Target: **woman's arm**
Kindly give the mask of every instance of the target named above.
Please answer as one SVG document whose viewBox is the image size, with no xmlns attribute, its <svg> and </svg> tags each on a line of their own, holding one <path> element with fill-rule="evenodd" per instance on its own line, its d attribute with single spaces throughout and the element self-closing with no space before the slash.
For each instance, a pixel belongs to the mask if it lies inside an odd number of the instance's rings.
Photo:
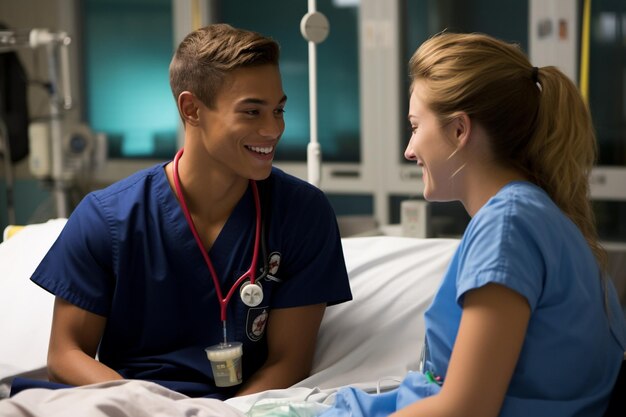
<svg viewBox="0 0 626 417">
<path fill-rule="evenodd" d="M 286 388 L 309 376 L 311 369 L 319 327 L 325 311 L 326 304 L 317 304 L 308 306 L 279 309 L 274 309 L 270 311 L 267 327 L 268 357 L 264 365 L 246 382 L 237 395 L 245 395 L 269 389 Z"/>
<path fill-rule="evenodd" d="M 122 379 L 121 375 L 95 359 L 97 348 L 103 333 L 106 322 L 106 318 L 86 311 L 56 296 L 54 306 L 54 310 L 47 362 L 48 366 L 48 374 L 51 381 L 59 382 L 72 385 L 83 385 L 117 379 Z"/>
<path fill-rule="evenodd" d="M 394 417 L 418 416 L 443 417 L 465 415 L 475 417 L 496 417 L 499 413 L 522 348 L 530 316 L 530 308 L 526 299 L 512 290 L 499 284 L 488 284 L 483 287 L 472 290 L 465 294 L 461 321 L 457 337 L 453 349 L 445 381 L 439 394 L 414 403 L 394 414 Z"/>
</svg>

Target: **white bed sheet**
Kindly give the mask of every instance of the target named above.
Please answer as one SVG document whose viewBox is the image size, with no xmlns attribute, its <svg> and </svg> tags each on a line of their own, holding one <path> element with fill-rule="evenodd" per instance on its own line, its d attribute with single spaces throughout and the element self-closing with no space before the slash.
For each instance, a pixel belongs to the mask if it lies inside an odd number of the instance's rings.
<svg viewBox="0 0 626 417">
<path fill-rule="evenodd" d="M 458 243 L 457 239 L 421 239 L 385 236 L 343 238 L 343 248 L 354 298 L 351 302 L 329 307 L 322 322 L 311 376 L 287 390 L 269 391 L 265 393 L 229 400 L 228 404 L 244 412 L 260 400 L 288 398 L 292 401 L 314 398 L 316 402 L 322 402 L 339 387 L 350 385 L 373 391 L 379 386 L 386 387 L 394 386 L 408 371 L 417 369 L 424 333 L 423 314 L 437 288 Z M 28 226 L 0 246 L 0 375 L 0 383 L 4 383 L 5 393 L 12 378 L 18 375 L 44 374 L 51 319 L 53 297 L 29 281 L 30 276 L 63 227 L 65 220 L 59 219 L 42 224 Z M 118 391 L 128 384 L 113 384 Z M 42 393 L 40 399 L 49 398 L 52 394 Z M 82 390 L 80 395 L 94 391 Z"/>
<path fill-rule="evenodd" d="M 55 219 L 45 223 L 29 225 L 0 245 L 0 399 L 7 387 L 2 385 L 17 375 L 27 374 L 34 375 L 45 373 L 45 365 L 54 297 L 36 285 L 30 282 L 29 278 L 56 238 L 65 224 L 66 219 Z"/>
</svg>

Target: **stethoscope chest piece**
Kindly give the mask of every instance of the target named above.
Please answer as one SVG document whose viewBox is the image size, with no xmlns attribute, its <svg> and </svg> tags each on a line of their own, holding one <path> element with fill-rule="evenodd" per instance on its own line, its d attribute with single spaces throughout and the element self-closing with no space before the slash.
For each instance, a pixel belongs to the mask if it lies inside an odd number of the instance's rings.
<svg viewBox="0 0 626 417">
<path fill-rule="evenodd" d="M 246 306 L 251 307 L 255 307 L 259 305 L 263 299 L 263 291 L 261 286 L 257 283 L 252 283 L 249 281 L 245 281 L 242 285 L 240 289 L 240 294 L 242 301 Z"/>
</svg>

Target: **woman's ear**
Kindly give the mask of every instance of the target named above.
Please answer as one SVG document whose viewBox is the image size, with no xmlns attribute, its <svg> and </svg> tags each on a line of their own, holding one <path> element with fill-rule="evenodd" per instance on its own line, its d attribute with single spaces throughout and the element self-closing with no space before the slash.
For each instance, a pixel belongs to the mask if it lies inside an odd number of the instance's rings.
<svg viewBox="0 0 626 417">
<path fill-rule="evenodd" d="M 179 94 L 177 102 L 178 107 L 180 115 L 185 124 L 189 124 L 196 127 L 199 123 L 199 106 L 197 100 L 191 92 L 187 91 L 184 91 Z"/>
<path fill-rule="evenodd" d="M 471 133 L 472 129 L 471 120 L 467 114 L 463 112 L 458 112 L 454 117 L 452 124 L 452 131 L 453 137 L 459 148 L 463 147 L 467 145 L 471 137 Z"/>
</svg>

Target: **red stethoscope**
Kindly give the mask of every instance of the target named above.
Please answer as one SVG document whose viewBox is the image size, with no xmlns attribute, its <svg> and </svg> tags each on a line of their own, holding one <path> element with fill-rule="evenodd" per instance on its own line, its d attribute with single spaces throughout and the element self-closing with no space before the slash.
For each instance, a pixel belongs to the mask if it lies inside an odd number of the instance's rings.
<svg viewBox="0 0 626 417">
<path fill-rule="evenodd" d="M 220 317 L 223 324 L 224 338 L 226 344 L 226 313 L 228 304 L 237 287 L 243 283 L 240 289 L 240 295 L 244 304 L 250 307 L 256 307 L 262 302 L 263 296 L 262 287 L 256 282 L 255 273 L 257 265 L 261 235 L 261 208 L 259 194 L 256 182 L 250 179 L 250 184 L 253 192 L 256 215 L 255 237 L 253 254 L 251 264 L 248 270 L 238 278 L 230 289 L 225 297 L 223 297 L 219 280 L 214 267 L 196 229 L 182 192 L 178 171 L 178 162 L 183 153 L 184 149 L 182 147 L 175 156 L 173 163 L 173 175 L 176 192 L 184 215 L 210 272 L 217 294 L 220 305 Z"/>
</svg>

